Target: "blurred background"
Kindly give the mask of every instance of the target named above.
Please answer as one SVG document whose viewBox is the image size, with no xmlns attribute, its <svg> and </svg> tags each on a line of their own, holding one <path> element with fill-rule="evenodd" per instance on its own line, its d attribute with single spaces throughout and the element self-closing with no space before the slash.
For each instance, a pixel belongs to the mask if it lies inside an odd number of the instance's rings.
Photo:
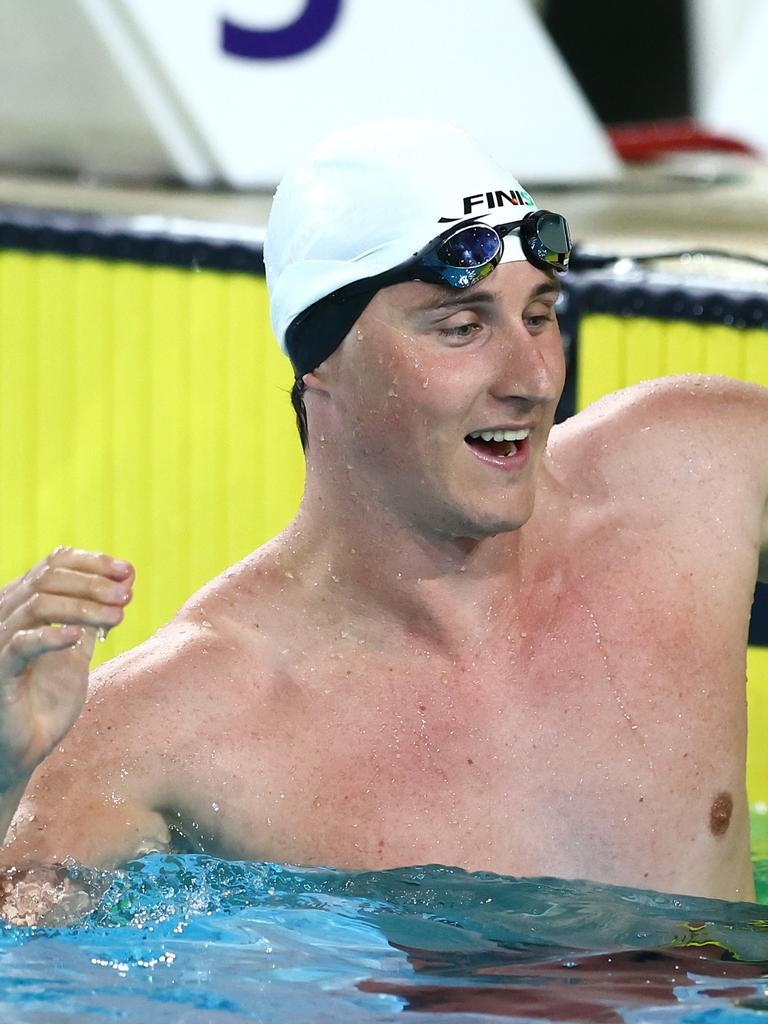
<svg viewBox="0 0 768 1024">
<path fill-rule="evenodd" d="M 273 188 L 286 168 L 323 134 L 372 116 L 408 114 L 442 117 L 468 127 L 533 192 L 539 204 L 567 214 L 578 248 L 560 311 L 570 376 L 559 414 L 562 419 L 608 391 L 671 372 L 718 372 L 768 384 L 768 172 L 768 121 L 762 64 L 768 43 L 768 5 L 762 0 L 541 0 L 439 0 L 49 0 L 0 0 L 0 579 L 11 579 L 61 543 L 103 550 L 131 560 L 137 567 L 136 597 L 126 622 L 97 652 L 101 660 L 139 642 L 167 620 L 192 591 L 282 529 L 296 508 L 303 483 L 303 461 L 288 397 L 293 375 L 271 336 L 261 253 Z M 759 593 L 750 634 L 750 713 L 756 742 L 750 748 L 750 793 L 756 802 L 768 799 L 768 605 Z"/>
</svg>

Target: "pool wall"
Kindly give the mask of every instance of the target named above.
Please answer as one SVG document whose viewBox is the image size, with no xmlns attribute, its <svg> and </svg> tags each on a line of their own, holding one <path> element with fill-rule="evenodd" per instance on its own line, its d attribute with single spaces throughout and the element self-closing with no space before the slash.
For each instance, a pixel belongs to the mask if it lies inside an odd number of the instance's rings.
<svg viewBox="0 0 768 1024">
<path fill-rule="evenodd" d="M 176 225 L 82 215 L 15 208 L 0 209 L 0 468 L 0 581 L 11 579 L 60 543 L 100 549 L 131 559 L 137 567 L 137 599 L 122 627 L 96 650 L 98 663 L 141 641 L 167 620 L 194 589 L 279 531 L 292 516 L 302 491 L 304 463 L 288 395 L 293 377 L 270 332 L 261 243 Z M 606 393 L 644 379 L 684 372 L 720 373 L 768 385 L 768 293 L 757 288 L 643 274 L 622 280 L 602 271 L 568 275 L 562 319 L 571 377 L 558 414 L 561 419 Z M 761 592 L 753 616 L 749 657 L 750 742 L 748 776 L 751 802 L 768 803 L 768 604 Z"/>
</svg>

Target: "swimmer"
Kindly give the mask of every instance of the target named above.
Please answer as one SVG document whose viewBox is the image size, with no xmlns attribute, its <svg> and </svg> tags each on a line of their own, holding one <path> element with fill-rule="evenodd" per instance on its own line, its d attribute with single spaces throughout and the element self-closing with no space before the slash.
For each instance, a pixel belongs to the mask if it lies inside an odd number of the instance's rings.
<svg viewBox="0 0 768 1024">
<path fill-rule="evenodd" d="M 358 126 L 327 139 L 277 189 L 265 251 L 274 331 L 297 372 L 293 397 L 306 450 L 306 487 L 297 515 L 285 531 L 202 588 L 150 639 L 87 675 L 97 631 L 118 627 L 133 596 L 134 569 L 101 553 L 59 548 L 0 593 L 0 806 L 7 835 L 2 855 L 6 918 L 29 919 L 29 866 L 59 864 L 69 857 L 106 869 L 149 851 L 201 851 L 224 857 L 365 869 L 436 863 L 520 876 L 559 876 L 734 900 L 753 899 L 745 776 L 745 649 L 755 579 L 768 580 L 768 390 L 732 380 L 691 376 L 657 380 L 616 393 L 553 428 L 565 370 L 555 308 L 570 244 L 564 217 L 538 208 L 531 196 L 460 131 L 428 122 L 397 120 Z M 27 877 L 24 907 L 14 903 L 14 877 Z"/>
</svg>

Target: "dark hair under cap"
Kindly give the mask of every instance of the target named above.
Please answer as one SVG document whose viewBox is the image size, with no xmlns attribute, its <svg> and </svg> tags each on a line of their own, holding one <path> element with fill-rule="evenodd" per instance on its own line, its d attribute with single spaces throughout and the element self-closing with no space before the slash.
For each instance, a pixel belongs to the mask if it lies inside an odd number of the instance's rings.
<svg viewBox="0 0 768 1024">
<path fill-rule="evenodd" d="M 285 345 L 297 379 L 316 368 L 337 349 L 378 290 L 375 277 L 340 289 L 315 303 L 297 317 L 286 330 Z"/>
<path fill-rule="evenodd" d="M 305 386 L 302 377 L 315 369 L 338 348 L 377 290 L 373 283 L 363 289 L 359 281 L 316 302 L 297 317 L 287 328 L 285 336 L 285 346 L 294 368 L 295 378 L 291 393 L 291 401 L 295 412 L 302 449 L 306 452 L 309 443 L 306 407 L 304 403 Z"/>
</svg>

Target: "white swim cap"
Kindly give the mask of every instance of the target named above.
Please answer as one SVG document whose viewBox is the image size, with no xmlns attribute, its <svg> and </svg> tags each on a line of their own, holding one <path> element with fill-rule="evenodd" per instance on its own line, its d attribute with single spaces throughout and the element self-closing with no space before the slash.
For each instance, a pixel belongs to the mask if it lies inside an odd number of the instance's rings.
<svg viewBox="0 0 768 1024">
<path fill-rule="evenodd" d="M 326 350 L 311 368 L 286 346 L 286 332 L 297 316 L 338 289 L 397 267 L 456 222 L 469 219 L 493 225 L 519 219 L 538 207 L 513 176 L 488 156 L 469 135 L 449 124 L 418 119 L 403 118 L 372 121 L 331 135 L 315 147 L 303 164 L 286 175 L 276 191 L 268 223 L 264 252 L 273 330 L 283 351 L 293 359 L 298 375 L 319 364 L 330 353 Z M 514 234 L 505 238 L 503 261 L 526 259 L 518 238 Z M 339 344 L 351 325 L 347 324 L 335 345 Z"/>
</svg>

